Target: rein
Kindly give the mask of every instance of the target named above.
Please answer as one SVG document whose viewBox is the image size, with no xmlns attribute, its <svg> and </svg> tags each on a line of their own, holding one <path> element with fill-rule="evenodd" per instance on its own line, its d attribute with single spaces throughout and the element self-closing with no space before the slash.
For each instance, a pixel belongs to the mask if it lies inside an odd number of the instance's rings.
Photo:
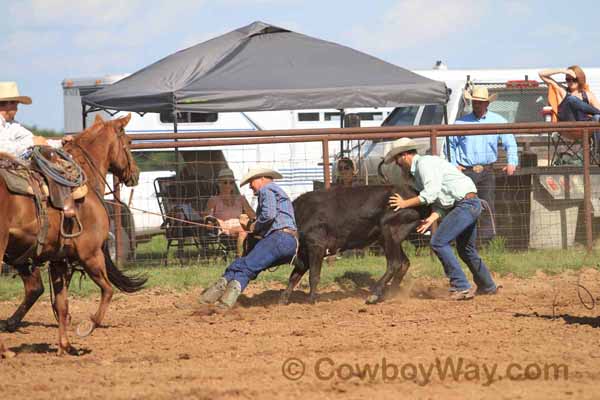
<svg viewBox="0 0 600 400">
<path fill-rule="evenodd" d="M 90 156 L 87 150 L 83 148 L 79 143 L 73 142 L 72 145 L 77 147 L 81 152 L 85 160 L 91 168 L 93 173 L 98 177 L 100 177 L 101 182 L 108 188 L 110 193 L 114 195 L 115 194 L 111 187 L 108 183 L 106 179 L 101 173 L 99 169 L 94 161 Z M 97 190 L 95 187 L 94 189 L 95 193 Z"/>
</svg>

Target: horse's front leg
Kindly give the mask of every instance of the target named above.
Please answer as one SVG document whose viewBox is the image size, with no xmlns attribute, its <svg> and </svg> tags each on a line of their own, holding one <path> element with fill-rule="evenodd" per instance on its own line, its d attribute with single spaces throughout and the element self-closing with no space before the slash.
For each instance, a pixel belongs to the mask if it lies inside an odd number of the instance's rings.
<svg viewBox="0 0 600 400">
<path fill-rule="evenodd" d="M 68 267 L 66 263 L 55 263 L 50 266 L 50 274 L 51 282 L 55 296 L 55 302 L 54 307 L 58 315 L 59 331 L 59 344 L 58 355 L 61 356 L 65 354 L 77 354 L 76 350 L 71 345 L 67 337 L 68 313 L 68 292 L 67 285 Z"/>
<path fill-rule="evenodd" d="M 80 337 L 84 337 L 90 335 L 96 327 L 100 326 L 104 318 L 114 291 L 107 274 L 105 257 L 100 247 L 92 256 L 88 257 L 81 261 L 88 275 L 101 289 L 101 299 L 99 307 L 96 313 L 92 316 L 89 321 L 80 324 L 77 329 L 77 333 Z"/>
<path fill-rule="evenodd" d="M 23 282 L 25 291 L 25 295 L 24 299 L 12 316 L 8 318 L 6 322 L 2 321 L 3 328 L 4 328 L 9 332 L 14 332 L 19 326 L 22 320 L 44 291 L 44 287 L 42 282 L 40 269 L 35 267 L 31 273 L 26 265 L 21 267 L 17 267 L 21 278 Z"/>
</svg>

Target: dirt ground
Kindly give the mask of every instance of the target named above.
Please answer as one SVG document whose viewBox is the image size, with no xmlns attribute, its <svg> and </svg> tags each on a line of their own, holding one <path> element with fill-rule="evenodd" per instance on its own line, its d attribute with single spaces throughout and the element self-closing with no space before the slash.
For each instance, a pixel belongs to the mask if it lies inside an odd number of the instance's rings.
<svg viewBox="0 0 600 400">
<path fill-rule="evenodd" d="M 542 274 L 526 280 L 507 277 L 501 280 L 505 288 L 499 296 L 481 296 L 466 302 L 448 302 L 445 281 L 421 279 L 404 283 L 402 290 L 382 304 L 368 306 L 363 303 L 367 293 L 360 276 L 350 278 L 347 284 L 322 289 L 321 301 L 316 305 L 306 304 L 306 295 L 299 290 L 288 307 L 276 305 L 281 287 L 251 284 L 238 307 L 223 315 L 195 305 L 198 289 L 184 294 L 151 289 L 132 296 L 116 295 L 104 327 L 83 340 L 74 335 L 75 324 L 95 310 L 97 298 L 70 300 L 74 322 L 70 332 L 73 344 L 85 354 L 78 356 L 56 357 L 57 329 L 47 300 L 35 305 L 23 328 L 14 334 L 0 333 L 0 337 L 18 356 L 0 361 L 0 391 L 2 399 L 70 398 L 211 399 L 257 398 L 354 398 L 359 399 L 438 398 L 450 399 L 483 398 L 522 399 L 537 398 L 597 398 L 600 390 L 600 305 L 589 311 L 579 300 L 576 285 L 578 280 L 591 294 L 582 288 L 579 293 L 588 307 L 600 299 L 600 271 L 589 269 L 581 272 L 549 277 Z M 0 312 L 4 319 L 15 307 L 17 302 L 2 302 Z"/>
</svg>

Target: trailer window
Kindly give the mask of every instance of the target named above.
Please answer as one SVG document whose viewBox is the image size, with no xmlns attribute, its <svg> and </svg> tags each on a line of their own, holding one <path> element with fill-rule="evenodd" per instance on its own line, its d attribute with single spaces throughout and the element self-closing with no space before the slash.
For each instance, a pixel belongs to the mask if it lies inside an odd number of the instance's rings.
<svg viewBox="0 0 600 400">
<path fill-rule="evenodd" d="M 211 113 L 189 112 L 177 112 L 177 123 L 212 123 L 218 121 L 218 113 Z M 164 111 L 160 113 L 160 123 L 173 123 L 173 113 L 170 111 Z"/>
<path fill-rule="evenodd" d="M 339 112 L 325 112 L 324 115 L 324 121 L 340 121 L 341 115 L 341 113 Z"/>
<path fill-rule="evenodd" d="M 297 114 L 298 121 L 303 122 L 311 122 L 318 121 L 320 120 L 318 112 L 303 112 Z"/>
<path fill-rule="evenodd" d="M 381 112 L 362 112 L 357 114 L 360 116 L 361 121 L 381 121 L 383 118 L 383 113 Z"/>
</svg>

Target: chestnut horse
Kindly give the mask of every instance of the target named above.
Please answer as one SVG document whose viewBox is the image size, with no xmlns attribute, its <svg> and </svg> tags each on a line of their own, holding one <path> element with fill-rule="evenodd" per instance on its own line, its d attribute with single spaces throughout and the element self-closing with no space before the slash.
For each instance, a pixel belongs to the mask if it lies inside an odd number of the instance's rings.
<svg viewBox="0 0 600 400">
<path fill-rule="evenodd" d="M 112 282 L 120 291 L 133 292 L 140 290 L 147 280 L 141 277 L 128 277 L 118 270 L 111 260 L 107 245 L 109 230 L 109 215 L 103 200 L 106 176 L 109 171 L 128 186 L 136 186 L 139 176 L 139 170 L 130 152 L 130 142 L 123 129 L 131 119 L 129 115 L 112 121 L 104 121 L 98 115 L 92 126 L 64 145 L 64 148 L 83 169 L 87 177 L 88 193 L 83 199 L 76 202 L 77 213 L 83 228 L 81 235 L 74 238 L 63 238 L 60 234 L 60 211 L 51 207 L 47 210 L 49 227 L 46 241 L 39 256 L 33 258 L 31 271 L 29 265 L 15 265 L 25 285 L 25 298 L 14 314 L 7 322 L 7 330 L 14 330 L 31 307 L 44 291 L 39 269 L 34 267 L 49 261 L 50 278 L 55 297 L 54 307 L 59 325 L 59 355 L 74 352 L 66 333 L 69 320 L 67 293 L 72 273 L 71 265 L 78 264 L 101 289 L 101 300 L 97 312 L 92 316 L 84 334 L 89 334 L 102 322 L 113 294 Z M 40 228 L 33 199 L 27 196 L 16 195 L 9 192 L 4 181 L 0 180 L 0 254 L 9 266 L 35 243 Z M 0 352 L 4 348 L 0 342 Z"/>
</svg>

